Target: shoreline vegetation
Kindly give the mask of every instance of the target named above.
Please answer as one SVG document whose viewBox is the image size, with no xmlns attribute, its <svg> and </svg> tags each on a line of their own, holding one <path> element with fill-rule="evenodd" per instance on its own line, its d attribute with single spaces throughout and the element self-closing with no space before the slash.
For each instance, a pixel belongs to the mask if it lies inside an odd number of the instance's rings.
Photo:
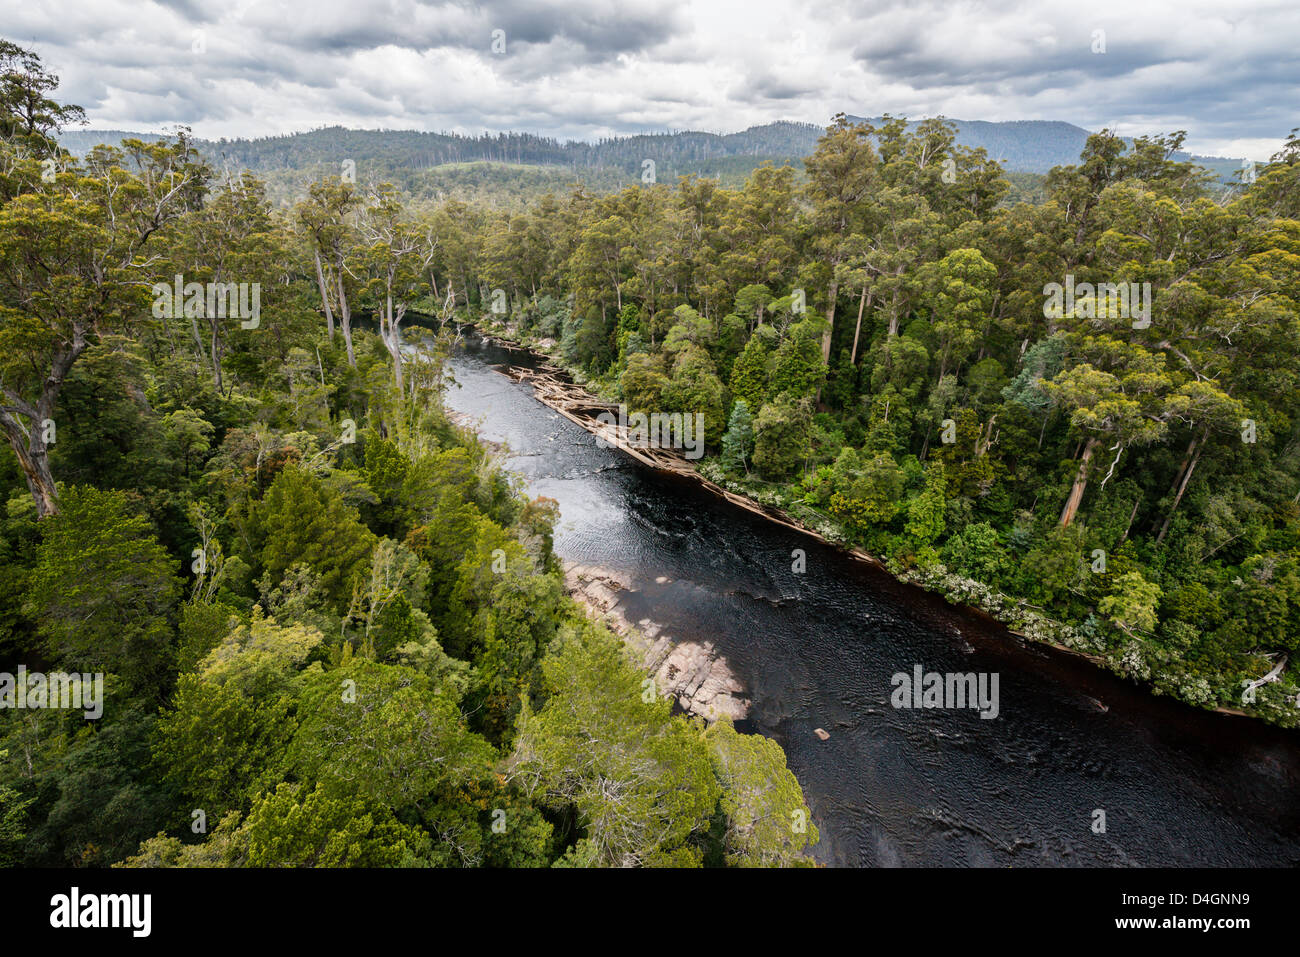
<svg viewBox="0 0 1300 957">
<path fill-rule="evenodd" d="M 691 421 L 693 472 L 726 492 L 885 565 L 892 575 L 984 613 L 1034 642 L 1064 647 L 1152 690 L 1202 709 L 1250 715 L 1292 729 L 1300 719 L 1300 481 L 1300 132 L 1230 191 L 1214 190 L 1195 166 L 1175 159 L 1185 132 L 1124 142 L 1109 130 L 1090 136 L 1077 164 L 1051 170 L 1043 204 L 1002 206 L 1008 185 L 995 161 L 955 144 L 948 123 L 856 123 L 840 115 L 821 138 L 798 183 L 787 168 L 760 167 L 739 189 L 691 176 L 594 197 L 579 189 L 524 210 L 460 222 L 435 293 L 411 304 L 447 322 L 486 322 L 540 348 L 560 363 L 534 381 L 541 394 L 586 420 L 622 408 L 655 424 Z M 561 365 L 591 394 L 574 393 L 551 374 Z M 637 453 L 658 467 L 686 468 L 658 451 Z"/>
<path fill-rule="evenodd" d="M 35 53 L 0 39 L 0 434 L 0 672 L 103 675 L 103 712 L 0 708 L 0 865 L 99 866 L 808 866 L 819 838 L 801 788 L 776 741 L 673 712 L 682 701 L 740 707 L 744 695 L 706 647 L 660 648 L 668 701 L 619 637 L 570 598 L 553 542 L 557 502 L 526 497 L 488 444 L 448 420 L 444 403 L 452 320 L 498 314 L 634 413 L 704 416 L 702 479 L 883 559 L 890 571 L 1017 620 L 1024 632 L 1093 653 L 1157 690 L 1204 707 L 1233 706 L 1294 726 L 1300 632 L 1300 134 L 1241 188 L 1222 195 L 1177 155 L 1185 134 L 1124 141 L 1108 131 L 1090 137 L 1077 165 L 1052 169 L 1043 204 L 1001 206 L 1009 187 L 998 163 L 958 144 L 944 120 L 832 121 L 797 181 L 792 167 L 761 166 L 736 190 L 696 176 L 596 195 L 579 187 L 512 210 L 409 196 L 362 163 L 308 185 L 295 205 L 276 206 L 255 174 L 214 171 L 187 134 L 68 155 L 55 137 L 83 114 L 48 97 L 59 85 Z M 1151 285 L 1141 324 L 1097 310 L 1098 288 Z M 993 586 L 1037 603 L 1064 621 L 1059 635 L 1025 606 L 1005 607 Z M 1049 316 L 1038 291 L 1064 282 L 1077 298 Z M 415 309 L 439 318 L 442 332 L 422 350 Z M 553 398 L 594 404 L 550 380 Z"/>
<path fill-rule="evenodd" d="M 1117 675 L 1127 677 L 1117 663 L 1101 655 L 1071 645 L 1055 636 L 1074 632 L 1070 626 L 1029 607 L 1027 602 L 996 592 L 979 582 L 963 578 L 960 591 L 943 587 L 942 579 L 892 566 L 884 560 L 850 544 L 842 534 L 832 538 L 778 506 L 761 502 L 752 496 L 704 475 L 694 464 L 673 450 L 641 447 L 623 440 L 615 429 L 597 420 L 591 410 L 607 411 L 617 406 L 573 379 L 581 372 L 565 367 L 563 358 L 554 352 L 554 342 L 536 342 L 486 315 L 467 323 L 488 342 L 524 352 L 543 363 L 535 370 L 512 366 L 500 374 L 532 386 L 536 400 L 646 466 L 694 482 L 730 504 L 817 541 L 893 577 L 898 582 L 938 595 L 959 612 L 993 624 L 1012 636 L 1043 645 Z M 1220 705 L 1201 709 L 1220 714 L 1266 720 L 1260 715 Z M 979 605 L 959 596 L 965 593 L 990 602 Z M 1026 613 L 1030 616 L 1034 627 L 1021 628 Z"/>
<path fill-rule="evenodd" d="M 81 161 L 60 150 L 52 133 L 80 114 L 47 98 L 58 85 L 34 53 L 0 39 L 0 430 L 8 450 L 0 459 L 0 811 L 0 867 L 351 867 L 458 868 L 811 866 L 819 836 L 801 788 L 776 741 L 675 711 L 683 696 L 704 706 L 734 690 L 705 658 L 679 647 L 660 695 L 624 641 L 567 594 L 564 571 L 552 550 L 557 503 L 524 495 L 492 446 L 447 417 L 445 343 L 409 350 L 400 330 L 407 308 L 448 279 L 443 264 L 414 262 L 458 228 L 455 215 L 421 223 L 389 184 L 318 183 L 294 210 L 275 209 L 256 176 L 218 177 L 184 136 L 98 148 Z M 94 676 L 94 708 L 66 693 L 72 675 Z M 15 676 L 32 684 L 10 706 Z"/>
</svg>

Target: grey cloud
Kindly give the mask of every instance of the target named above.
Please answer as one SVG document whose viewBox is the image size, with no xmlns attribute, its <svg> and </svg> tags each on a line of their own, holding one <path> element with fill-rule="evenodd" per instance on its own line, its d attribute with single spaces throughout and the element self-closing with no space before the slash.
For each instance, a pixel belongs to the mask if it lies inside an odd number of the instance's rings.
<svg viewBox="0 0 1300 957">
<path fill-rule="evenodd" d="M 923 0 L 734 0 L 729 8 L 677 0 L 486 0 L 482 2 L 388 0 L 262 0 L 244 10 L 226 0 L 96 0 L 70 16 L 62 0 L 30 0 L 7 12 L 3 35 L 35 46 L 65 82 L 60 95 L 87 107 L 96 126 L 192 123 L 199 135 L 262 135 L 329 124 L 475 130 L 513 128 L 555 135 L 603 135 L 673 127 L 726 130 L 777 119 L 824 121 L 835 112 L 957 116 L 967 119 L 1059 119 L 1094 128 L 1104 123 L 1129 124 L 1129 133 L 1187 128 L 1193 141 L 1280 138 L 1296 123 L 1293 104 L 1300 101 L 1300 69 L 1293 51 L 1300 29 L 1300 7 L 1262 2 L 1225 12 L 1211 0 L 1110 0 L 945 4 Z M 1107 30 L 1107 53 L 1091 54 L 1091 30 Z M 205 31 L 207 54 L 189 54 L 194 29 Z M 492 30 L 505 31 L 506 55 L 491 51 Z"/>
</svg>

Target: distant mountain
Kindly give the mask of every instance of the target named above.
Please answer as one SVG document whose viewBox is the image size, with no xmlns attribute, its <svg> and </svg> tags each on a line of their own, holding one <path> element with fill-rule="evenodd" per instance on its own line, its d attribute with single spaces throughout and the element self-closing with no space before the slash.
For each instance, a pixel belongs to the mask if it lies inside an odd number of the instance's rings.
<svg viewBox="0 0 1300 957">
<path fill-rule="evenodd" d="M 557 140 L 525 133 L 487 133 L 477 136 L 397 130 L 354 130 L 336 126 L 300 133 L 255 139 L 194 140 L 197 147 L 220 165 L 249 168 L 257 173 L 277 169 L 297 169 L 319 162 L 336 165 L 343 157 L 357 162 L 380 161 L 398 168 L 426 169 L 449 163 L 480 161 L 569 167 L 573 169 L 615 167 L 638 172 L 647 157 L 676 166 L 702 166 L 737 156 L 795 162 L 812 153 L 823 130 L 814 124 L 774 123 L 731 134 L 688 132 L 637 135 L 603 140 L 593 143 Z M 137 134 L 124 131 L 69 130 L 60 137 L 61 144 L 79 156 L 101 141 L 115 144 L 128 135 L 155 140 L 159 134 Z"/>
<path fill-rule="evenodd" d="M 300 133 L 253 139 L 195 140 L 195 145 L 218 169 L 249 170 L 267 180 L 273 199 L 290 200 L 299 195 L 305 182 L 339 170 L 349 160 L 363 179 L 388 179 L 416 196 L 458 195 L 514 205 L 545 190 L 561 190 L 578 181 L 594 189 L 613 189 L 640 179 L 647 159 L 655 162 L 655 175 L 662 183 L 690 173 L 719 178 L 726 185 L 738 185 L 763 161 L 802 169 L 800 160 L 813 153 L 824 128 L 812 123 L 778 122 L 727 134 L 690 131 L 617 137 L 596 142 L 566 141 L 524 133 L 485 133 L 477 136 L 398 130 L 354 130 L 336 126 Z M 1062 121 L 953 121 L 959 145 L 983 149 L 1009 172 L 1018 198 L 1041 199 L 1041 176 L 1054 166 L 1076 164 L 1090 132 Z M 60 137 L 61 144 L 79 156 L 101 141 L 116 144 L 125 136 L 153 140 L 160 136 L 117 130 L 69 130 Z M 1197 161 L 1225 179 L 1241 166 L 1240 159 L 1195 157 Z M 513 169 L 482 170 L 483 164 L 506 165 Z"/>
<path fill-rule="evenodd" d="M 445 163 L 482 161 L 564 166 L 575 168 L 613 166 L 633 170 L 647 158 L 689 165 L 705 164 L 733 156 L 794 162 L 812 153 L 824 128 L 812 123 L 777 122 L 726 135 L 694 131 L 626 136 L 591 143 L 559 140 L 523 133 L 484 134 L 477 136 L 397 130 L 356 130 L 334 127 L 267 138 L 195 141 L 205 153 L 257 171 L 292 168 L 344 155 L 356 161 L 384 158 L 400 164 L 424 169 Z M 959 145 L 984 149 L 1010 171 L 1045 173 L 1054 166 L 1076 163 L 1090 132 L 1067 122 L 1037 120 L 996 122 L 953 119 Z M 80 155 L 99 142 L 115 143 L 129 135 L 152 141 L 159 136 L 118 130 L 69 130 L 59 138 L 65 147 Z M 1239 168 L 1240 159 L 1195 156 L 1198 161 Z"/>
</svg>

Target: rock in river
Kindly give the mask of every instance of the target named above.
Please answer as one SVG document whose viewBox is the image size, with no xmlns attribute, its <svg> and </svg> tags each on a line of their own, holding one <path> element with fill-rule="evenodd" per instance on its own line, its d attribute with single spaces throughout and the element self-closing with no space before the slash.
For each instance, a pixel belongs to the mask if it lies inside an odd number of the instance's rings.
<svg viewBox="0 0 1300 957">
<path fill-rule="evenodd" d="M 623 610 L 621 593 L 629 589 L 629 580 L 609 569 L 566 562 L 566 583 L 572 596 L 587 609 L 589 615 L 610 627 L 637 655 L 644 671 L 653 676 L 658 693 L 674 697 L 683 709 L 711 721 L 725 715 L 737 720 L 748 717 L 750 701 L 744 694 L 744 688 L 711 642 L 681 641 L 662 633 L 661 626 L 648 619 L 632 623 Z"/>
</svg>

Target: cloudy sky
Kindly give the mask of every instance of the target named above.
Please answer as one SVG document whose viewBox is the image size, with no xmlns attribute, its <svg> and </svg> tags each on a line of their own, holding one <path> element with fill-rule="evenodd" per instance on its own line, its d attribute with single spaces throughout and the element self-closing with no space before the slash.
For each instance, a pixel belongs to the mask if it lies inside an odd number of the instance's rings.
<svg viewBox="0 0 1300 957">
<path fill-rule="evenodd" d="M 36 50 L 64 81 L 58 96 L 86 107 L 92 127 L 155 132 L 181 122 L 203 137 L 269 135 L 331 125 L 453 131 L 518 130 L 581 140 L 632 132 L 695 129 L 728 132 L 779 119 L 826 123 L 835 112 L 997 120 L 1054 119 L 1131 134 L 1189 130 L 1188 148 L 1200 153 L 1265 159 L 1300 121 L 1300 3 L 1295 0 L 1035 0 L 1002 2 L 906 0 L 488 0 L 482 3 L 350 0 L 13 0 L 0 13 L 0 35 Z"/>
</svg>

